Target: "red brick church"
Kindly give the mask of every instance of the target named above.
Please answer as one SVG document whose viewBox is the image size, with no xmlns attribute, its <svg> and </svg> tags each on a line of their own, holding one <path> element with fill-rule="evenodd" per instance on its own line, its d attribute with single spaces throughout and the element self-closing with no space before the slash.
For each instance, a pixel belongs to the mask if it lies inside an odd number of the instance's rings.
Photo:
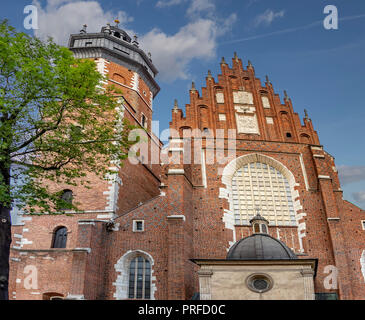
<svg viewBox="0 0 365 320">
<path fill-rule="evenodd" d="M 110 180 L 103 180 L 90 173 L 91 191 L 82 187 L 52 186 L 53 190 L 64 190 L 63 197 L 78 204 L 80 212 L 64 211 L 56 215 L 22 215 L 19 223 L 13 227 L 10 268 L 9 297 L 14 300 L 31 299 L 106 299 L 110 300 L 135 299 L 296 299 L 301 300 L 324 299 L 365 299 L 365 211 L 344 200 L 333 156 L 325 151 L 307 114 L 302 123 L 286 93 L 282 100 L 267 77 L 263 83 L 257 77 L 250 61 L 246 67 L 235 53 L 232 62 L 220 61 L 221 73 L 215 78 L 208 72 L 205 86 L 199 91 L 193 83 L 189 93 L 191 102 L 182 110 L 175 101 L 170 124 L 170 141 L 166 148 L 152 132 L 153 100 L 160 90 L 155 78 L 157 71 L 150 54 L 139 48 L 137 37 L 132 38 L 117 26 L 108 25 L 98 33 L 89 33 L 84 29 L 70 37 L 69 47 L 77 58 L 94 59 L 100 72 L 109 78 L 108 83 L 122 88 L 121 112 L 134 124 L 146 129 L 147 151 L 135 164 L 126 160 L 122 168 L 115 164 L 115 175 Z M 154 162 L 157 155 L 163 156 Z"/>
</svg>

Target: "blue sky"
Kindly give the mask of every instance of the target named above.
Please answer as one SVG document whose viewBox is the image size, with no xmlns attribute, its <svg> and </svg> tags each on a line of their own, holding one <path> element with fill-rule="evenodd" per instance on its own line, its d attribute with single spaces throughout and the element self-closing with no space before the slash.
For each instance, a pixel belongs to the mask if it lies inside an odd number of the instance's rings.
<svg viewBox="0 0 365 320">
<path fill-rule="evenodd" d="M 102 25 L 119 17 L 121 24 L 129 33 L 138 35 L 141 47 L 152 53 L 152 59 L 160 71 L 157 80 L 162 88 L 154 103 L 154 119 L 160 121 L 160 130 L 168 128 L 174 99 L 178 99 L 180 108 L 189 103 L 188 89 L 194 80 L 198 89 L 204 85 L 205 77 L 209 68 L 215 77 L 220 72 L 219 63 L 222 56 L 230 63 L 235 50 L 246 66 L 248 58 L 253 64 L 258 77 L 263 79 L 268 75 L 277 93 L 283 96 L 283 90 L 287 90 L 295 110 L 302 117 L 306 108 L 327 152 L 334 156 L 340 175 L 345 199 L 365 208 L 365 151 L 364 132 L 365 110 L 364 96 L 365 90 L 365 0 L 330 1 L 312 0 L 303 1 L 293 0 L 104 0 L 94 1 L 62 0 L 16 0 L 3 5 L 0 14 L 0 19 L 5 18 L 20 31 L 33 33 L 24 29 L 23 22 L 26 15 L 22 13 L 26 5 L 33 4 L 39 6 L 39 29 L 34 33 L 42 38 L 51 35 L 59 44 L 67 44 L 68 34 L 79 31 L 85 22 L 88 26 L 88 31 L 98 31 Z M 324 7 L 329 4 L 337 6 L 340 20 L 338 30 L 327 30 L 323 27 Z"/>
</svg>

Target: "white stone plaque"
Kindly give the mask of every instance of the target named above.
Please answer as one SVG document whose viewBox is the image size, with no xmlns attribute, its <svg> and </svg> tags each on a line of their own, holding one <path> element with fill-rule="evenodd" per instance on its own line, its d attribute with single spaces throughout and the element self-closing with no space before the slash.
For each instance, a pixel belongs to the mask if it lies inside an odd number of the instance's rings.
<svg viewBox="0 0 365 320">
<path fill-rule="evenodd" d="M 237 129 L 238 133 L 253 134 L 260 134 L 259 131 L 258 125 L 257 118 L 255 114 L 251 114 L 249 115 L 236 113 L 236 117 Z"/>
<path fill-rule="evenodd" d="M 224 103 L 224 96 L 223 92 L 217 92 L 216 95 L 216 99 L 217 103 Z"/>
<path fill-rule="evenodd" d="M 234 103 L 241 104 L 253 104 L 253 97 L 252 93 L 243 91 L 236 91 L 232 93 L 234 94 L 233 95 Z"/>
<path fill-rule="evenodd" d="M 267 124 L 273 124 L 273 118 L 271 117 L 266 117 L 266 120 Z"/>
<path fill-rule="evenodd" d="M 263 107 L 267 109 L 270 109 L 270 103 L 268 97 L 264 96 L 262 96 L 262 99 Z"/>
</svg>

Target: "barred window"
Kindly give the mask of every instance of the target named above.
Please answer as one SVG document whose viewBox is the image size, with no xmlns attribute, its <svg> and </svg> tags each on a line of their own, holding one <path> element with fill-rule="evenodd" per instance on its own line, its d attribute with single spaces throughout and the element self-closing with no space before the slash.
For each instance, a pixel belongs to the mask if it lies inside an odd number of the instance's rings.
<svg viewBox="0 0 365 320">
<path fill-rule="evenodd" d="M 129 274 L 129 292 L 128 297 L 131 299 L 150 299 L 151 283 L 151 266 L 148 260 L 141 256 L 137 256 L 137 257 L 133 259 L 130 263 Z"/>
<path fill-rule="evenodd" d="M 237 170 L 234 175 L 232 181 L 232 196 L 235 220 L 235 225 L 249 225 L 249 221 L 255 214 L 257 207 L 265 218 L 269 221 L 270 225 L 278 225 L 289 226 L 296 225 L 295 214 L 289 182 L 283 174 L 275 168 L 267 164 L 258 162 L 252 162 Z"/>
</svg>

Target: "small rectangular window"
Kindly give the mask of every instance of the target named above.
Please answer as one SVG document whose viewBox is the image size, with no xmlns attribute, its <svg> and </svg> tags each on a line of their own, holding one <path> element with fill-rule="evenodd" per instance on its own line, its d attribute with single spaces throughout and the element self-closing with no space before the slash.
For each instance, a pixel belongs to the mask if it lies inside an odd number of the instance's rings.
<svg viewBox="0 0 365 320">
<path fill-rule="evenodd" d="M 144 220 L 133 220 L 133 232 L 143 232 L 144 230 Z"/>
<path fill-rule="evenodd" d="M 85 45 L 87 47 L 91 47 L 93 43 L 91 42 L 86 42 Z"/>
<path fill-rule="evenodd" d="M 365 230 L 365 220 L 363 220 L 361 221 L 362 225 L 362 229 Z"/>
</svg>

